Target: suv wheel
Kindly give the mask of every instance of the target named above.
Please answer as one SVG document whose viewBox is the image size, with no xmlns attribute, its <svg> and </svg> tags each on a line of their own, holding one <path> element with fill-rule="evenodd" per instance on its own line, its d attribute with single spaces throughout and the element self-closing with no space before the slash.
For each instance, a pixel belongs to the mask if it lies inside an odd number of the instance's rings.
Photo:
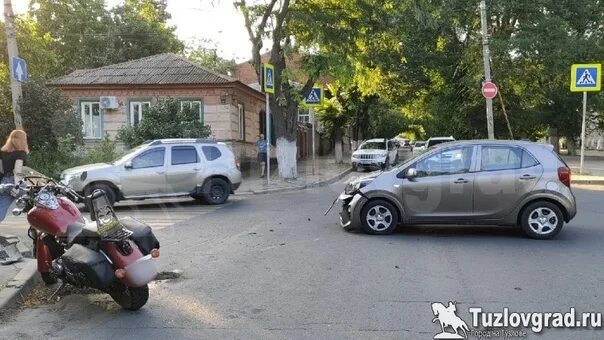
<svg viewBox="0 0 604 340">
<path fill-rule="evenodd" d="M 208 204 L 213 205 L 223 204 L 228 198 L 230 194 L 230 187 L 228 183 L 224 180 L 219 178 L 211 178 L 204 184 L 202 197 L 204 201 Z"/>
<path fill-rule="evenodd" d="M 563 227 L 564 221 L 563 215 L 560 209 L 555 204 L 545 201 L 540 201 L 529 204 L 524 210 L 521 216 L 521 227 L 524 233 L 528 236 L 535 239 L 550 239 L 557 235 Z"/>
<path fill-rule="evenodd" d="M 374 200 L 367 203 L 363 208 L 361 212 L 361 224 L 363 231 L 369 234 L 390 234 L 396 229 L 398 221 L 398 213 L 395 207 L 389 202 L 382 200 Z"/>
</svg>

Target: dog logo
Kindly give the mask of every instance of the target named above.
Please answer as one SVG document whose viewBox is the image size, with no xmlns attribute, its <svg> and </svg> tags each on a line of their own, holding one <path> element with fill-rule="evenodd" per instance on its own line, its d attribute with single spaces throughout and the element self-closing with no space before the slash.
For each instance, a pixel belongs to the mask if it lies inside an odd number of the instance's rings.
<svg viewBox="0 0 604 340">
<path fill-rule="evenodd" d="M 434 316 L 435 316 L 432 322 L 439 322 L 441 327 L 442 332 L 434 336 L 434 339 L 467 339 L 467 333 L 469 329 L 465 321 L 456 315 L 456 302 L 449 301 L 448 307 L 439 302 L 432 303 L 431 306 Z M 444 331 L 448 327 L 452 329 L 454 333 Z M 459 332 L 463 332 L 463 337 Z"/>
</svg>

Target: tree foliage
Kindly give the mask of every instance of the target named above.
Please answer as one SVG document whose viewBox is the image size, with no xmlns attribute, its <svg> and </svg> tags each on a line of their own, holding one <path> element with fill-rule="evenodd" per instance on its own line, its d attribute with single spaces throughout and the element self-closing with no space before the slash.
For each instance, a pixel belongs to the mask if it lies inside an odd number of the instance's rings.
<svg viewBox="0 0 604 340">
<path fill-rule="evenodd" d="M 299 12 L 300 25 L 296 26 L 296 38 L 301 44 L 318 49 L 332 61 L 329 69 L 336 79 L 356 87 L 364 94 L 373 94 L 402 109 L 408 124 L 421 125 L 428 135 L 453 135 L 458 138 L 481 138 L 486 136 L 485 104 L 480 89 L 483 72 L 480 18 L 477 1 L 463 0 L 442 1 L 422 0 L 307 0 Z M 604 3 L 597 0 L 582 0 L 578 2 L 544 0 L 529 2 L 488 2 L 488 27 L 491 49 L 491 68 L 509 115 L 514 134 L 518 138 L 537 138 L 550 127 L 557 128 L 561 135 L 578 136 L 580 128 L 581 96 L 569 92 L 570 64 L 582 62 L 597 62 L 604 53 Z M 508 134 L 499 97 L 494 100 L 496 136 L 507 139 Z M 590 96 L 590 111 L 601 111 L 603 103 L 600 95 Z"/>
<path fill-rule="evenodd" d="M 141 121 L 138 125 L 123 127 L 118 134 L 118 140 L 122 142 L 128 147 L 133 147 L 150 140 L 166 138 L 205 138 L 211 135 L 210 127 L 201 123 L 198 111 L 185 107 L 181 108 L 180 101 L 175 99 L 161 99 L 151 107 L 145 114 L 145 119 Z"/>
<path fill-rule="evenodd" d="M 197 42 L 197 43 L 187 47 L 185 54 L 187 58 L 221 74 L 227 75 L 231 75 L 234 69 L 237 65 L 236 61 L 232 59 L 224 59 L 218 55 L 216 46 L 211 46 L 213 42 L 206 40 L 202 40 Z"/>
<path fill-rule="evenodd" d="M 46 76 L 64 75 L 76 69 L 97 67 L 166 52 L 182 52 L 184 45 L 175 35 L 175 28 L 168 26 L 165 22 L 170 18 L 165 0 L 127 0 L 122 4 L 110 10 L 106 9 L 104 0 L 31 0 L 28 16 L 24 20 L 36 28 L 30 30 L 34 39 L 43 39 L 47 45 L 47 50 L 54 55 L 51 59 L 56 61 L 53 65 L 52 72 L 47 72 Z"/>
</svg>

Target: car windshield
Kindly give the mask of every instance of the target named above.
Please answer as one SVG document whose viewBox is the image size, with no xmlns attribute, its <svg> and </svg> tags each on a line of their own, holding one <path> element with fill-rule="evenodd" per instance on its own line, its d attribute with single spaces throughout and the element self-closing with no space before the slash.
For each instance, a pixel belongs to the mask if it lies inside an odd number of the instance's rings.
<svg viewBox="0 0 604 340">
<path fill-rule="evenodd" d="M 130 158 L 133 154 L 137 152 L 141 149 L 147 146 L 149 144 L 144 144 L 136 147 L 131 150 L 124 155 L 110 163 L 113 164 L 117 164 L 125 161 Z"/>
<path fill-rule="evenodd" d="M 416 142 L 415 145 L 416 147 L 420 147 L 425 145 L 425 142 Z"/>
<path fill-rule="evenodd" d="M 384 142 L 368 142 L 364 143 L 358 148 L 362 150 L 372 149 L 376 149 L 385 150 L 386 148 L 386 143 Z"/>
</svg>

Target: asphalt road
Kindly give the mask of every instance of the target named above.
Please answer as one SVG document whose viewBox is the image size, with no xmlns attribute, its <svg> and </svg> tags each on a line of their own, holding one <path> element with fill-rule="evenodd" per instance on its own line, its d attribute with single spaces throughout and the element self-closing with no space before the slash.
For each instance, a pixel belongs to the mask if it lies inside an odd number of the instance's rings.
<svg viewBox="0 0 604 340">
<path fill-rule="evenodd" d="M 604 261 L 603 192 L 600 188 L 575 189 L 579 207 L 578 216 L 552 241 L 538 241 L 525 238 L 519 231 L 511 228 L 475 227 L 402 227 L 393 235 L 380 237 L 344 232 L 337 224 L 335 210 L 326 217 L 321 215 L 344 185 L 339 183 L 332 186 L 295 193 L 257 196 L 236 199 L 228 206 L 161 229 L 157 232 L 162 244 L 161 271 L 180 269 L 184 271 L 181 278 L 157 282 L 152 285 L 150 303 L 143 309 L 135 313 L 122 311 L 105 296 L 98 294 L 70 294 L 53 304 L 31 302 L 29 307 L 5 314 L 0 327 L 0 339 L 65 338 L 204 339 L 432 339 L 440 330 L 431 309 L 431 303 L 456 301 L 459 316 L 472 328 L 468 307 L 478 306 L 488 311 L 501 312 L 505 306 L 516 312 L 567 312 L 571 306 L 579 312 L 604 312 L 604 274 L 601 269 Z M 604 339 L 604 330 L 571 330 L 545 329 L 539 336 L 524 328 L 533 339 Z"/>
</svg>

